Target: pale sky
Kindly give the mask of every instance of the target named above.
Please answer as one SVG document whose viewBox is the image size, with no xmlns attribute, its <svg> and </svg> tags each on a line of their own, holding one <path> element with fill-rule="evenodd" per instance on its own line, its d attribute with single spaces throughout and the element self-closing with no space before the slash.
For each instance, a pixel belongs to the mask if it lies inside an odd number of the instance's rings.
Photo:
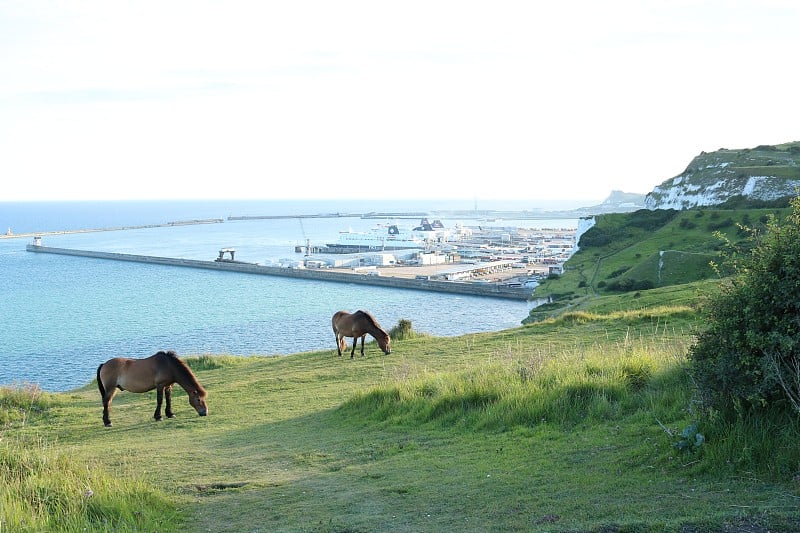
<svg viewBox="0 0 800 533">
<path fill-rule="evenodd" d="M 700 151 L 800 141 L 800 3 L 795 0 L 694 1 L 666 0 L 481 1 L 140 1 L 80 1 L 0 0 L 0 200 L 375 198 L 528 199 L 537 207 L 549 200 L 600 202 L 613 190 L 643 193 L 681 172 Z"/>
</svg>

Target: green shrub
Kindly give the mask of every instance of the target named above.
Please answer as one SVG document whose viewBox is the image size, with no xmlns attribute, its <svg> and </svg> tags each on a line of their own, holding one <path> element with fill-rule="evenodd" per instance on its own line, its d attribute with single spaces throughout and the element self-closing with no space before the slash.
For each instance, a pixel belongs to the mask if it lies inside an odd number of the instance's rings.
<svg viewBox="0 0 800 533">
<path fill-rule="evenodd" d="M 626 272 L 630 270 L 631 266 L 624 266 L 614 271 L 607 276 L 609 279 L 618 277 Z"/>
<path fill-rule="evenodd" d="M 725 219 L 721 221 L 709 223 L 707 227 L 709 231 L 714 232 L 734 225 L 733 219 L 729 217 L 729 218 Z"/>
<path fill-rule="evenodd" d="M 389 332 L 390 337 L 394 340 L 399 340 L 410 339 L 420 336 L 412 329 L 412 322 L 407 319 L 400 319 L 398 322 Z"/>
<path fill-rule="evenodd" d="M 638 280 L 630 278 L 626 278 L 621 280 L 611 282 L 606 286 L 607 290 L 617 292 L 626 292 L 654 289 L 655 285 L 652 280 Z"/>
<path fill-rule="evenodd" d="M 800 313 L 800 198 L 792 200 L 792 211 L 782 224 L 774 217 L 767 223 L 767 232 L 763 237 L 753 236 L 757 245 L 736 266 L 736 273 L 729 284 L 708 303 L 707 310 L 709 317 L 707 329 L 701 333 L 689 352 L 693 374 L 706 405 L 725 414 L 792 406 L 800 413 L 800 322 L 797 317 Z"/>
<path fill-rule="evenodd" d="M 612 237 L 607 230 L 594 226 L 588 230 L 580 237 L 579 246 L 582 249 L 586 249 L 594 247 L 598 248 L 604 246 L 612 241 Z"/>
</svg>

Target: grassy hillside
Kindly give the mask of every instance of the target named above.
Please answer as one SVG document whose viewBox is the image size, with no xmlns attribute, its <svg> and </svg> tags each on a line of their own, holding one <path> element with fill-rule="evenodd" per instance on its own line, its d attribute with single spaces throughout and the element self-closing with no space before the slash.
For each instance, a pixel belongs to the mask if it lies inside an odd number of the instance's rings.
<svg viewBox="0 0 800 533">
<path fill-rule="evenodd" d="M 580 241 L 580 249 L 565 265 L 564 275 L 547 280 L 534 291 L 534 298 L 549 298 L 555 301 L 554 305 L 541 308 L 532 314 L 531 321 L 552 316 L 554 309 L 562 311 L 581 304 L 591 296 L 626 293 L 634 294 L 647 289 L 666 287 L 719 278 L 710 265 L 711 261 L 720 262 L 720 254 L 726 243 L 716 235 L 720 232 L 733 244 L 746 249 L 750 244 L 747 231 L 741 227 L 762 229 L 769 215 L 785 216 L 787 209 L 762 209 L 744 208 L 736 209 L 702 208 L 682 211 L 672 210 L 642 210 L 632 213 L 603 215 L 598 217 L 596 225 L 584 234 Z"/>
<path fill-rule="evenodd" d="M 196 417 L 182 390 L 174 394 L 175 419 L 153 422 L 154 394 L 119 393 L 112 407 L 113 428 L 103 428 L 99 395 L 93 384 L 64 394 L 42 394 L 33 388 L 0 391 L 0 526 L 3 530 L 230 531 L 732 531 L 745 526 L 750 531 L 793 531 L 800 528 L 796 512 L 800 489 L 800 428 L 760 421 L 760 444 L 734 431 L 721 433 L 698 418 L 684 357 L 699 320 L 689 305 L 649 305 L 647 292 L 632 302 L 627 294 L 599 297 L 593 309 L 506 331 L 440 339 L 423 336 L 395 342 L 389 357 L 370 344 L 365 358 L 338 358 L 332 350 L 271 358 L 189 358 L 199 379 L 208 388 L 209 417 Z M 682 299 L 674 288 L 663 288 L 662 298 Z M 684 296 L 709 288 L 695 285 Z"/>
<path fill-rule="evenodd" d="M 753 148 L 731 150 L 723 148 L 711 153 L 703 152 L 692 160 L 683 173 L 664 182 L 649 193 L 646 204 L 649 208 L 676 206 L 676 199 L 682 208 L 687 208 L 699 201 L 701 206 L 710 203 L 700 200 L 704 197 L 713 199 L 712 204 L 723 202 L 727 199 L 737 195 L 744 195 L 765 200 L 772 200 L 782 197 L 795 195 L 798 180 L 800 180 L 800 142 L 792 142 L 773 146 L 763 145 Z"/>
</svg>

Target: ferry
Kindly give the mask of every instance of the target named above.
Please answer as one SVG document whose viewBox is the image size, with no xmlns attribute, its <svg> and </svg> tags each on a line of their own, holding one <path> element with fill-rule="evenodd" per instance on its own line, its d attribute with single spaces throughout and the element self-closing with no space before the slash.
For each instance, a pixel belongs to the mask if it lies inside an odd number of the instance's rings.
<svg viewBox="0 0 800 533">
<path fill-rule="evenodd" d="M 317 251 L 332 253 L 344 253 L 428 249 L 435 245 L 440 245 L 463 240 L 472 236 L 472 231 L 458 224 L 454 230 L 447 230 L 439 219 L 430 223 L 427 218 L 422 218 L 419 224 L 411 229 L 401 227 L 396 224 L 379 224 L 367 231 L 358 231 L 346 230 L 339 233 L 337 242 L 326 244 L 325 248 Z"/>
<path fill-rule="evenodd" d="M 415 232 L 401 228 L 395 224 L 380 224 L 365 232 L 358 232 L 350 230 L 341 231 L 338 236 L 337 242 L 326 244 L 329 252 L 345 253 L 418 249 L 425 249 L 431 242 L 423 236 L 419 236 Z"/>
</svg>

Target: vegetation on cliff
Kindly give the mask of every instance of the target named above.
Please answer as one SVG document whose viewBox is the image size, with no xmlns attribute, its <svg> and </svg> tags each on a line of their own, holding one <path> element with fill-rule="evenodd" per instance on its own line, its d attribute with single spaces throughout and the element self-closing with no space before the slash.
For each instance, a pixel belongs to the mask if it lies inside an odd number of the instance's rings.
<svg viewBox="0 0 800 533">
<path fill-rule="evenodd" d="M 764 145 L 749 149 L 739 149 L 731 150 L 723 148 L 711 153 L 702 153 L 693 159 L 684 172 L 662 183 L 647 195 L 644 206 L 650 209 L 662 209 L 671 208 L 684 209 L 700 206 L 719 205 L 738 195 L 759 201 L 771 201 L 796 195 L 800 182 L 800 141 L 777 145 Z"/>
<path fill-rule="evenodd" d="M 551 277 L 534 290 L 533 298 L 550 300 L 551 304 L 534 309 L 526 322 L 531 322 L 559 314 L 568 309 L 581 309 L 599 295 L 624 294 L 633 299 L 641 297 L 643 290 L 681 285 L 709 280 L 716 280 L 732 271 L 718 272 L 711 267 L 712 262 L 720 262 L 720 255 L 729 246 L 735 246 L 746 252 L 753 245 L 749 229 L 764 232 L 770 217 L 785 217 L 789 210 L 785 201 L 774 207 L 751 207 L 735 201 L 736 207 L 699 208 L 688 210 L 641 210 L 631 213 L 610 214 L 598 216 L 595 225 L 581 236 L 578 250 L 565 265 L 563 275 Z"/>
</svg>

